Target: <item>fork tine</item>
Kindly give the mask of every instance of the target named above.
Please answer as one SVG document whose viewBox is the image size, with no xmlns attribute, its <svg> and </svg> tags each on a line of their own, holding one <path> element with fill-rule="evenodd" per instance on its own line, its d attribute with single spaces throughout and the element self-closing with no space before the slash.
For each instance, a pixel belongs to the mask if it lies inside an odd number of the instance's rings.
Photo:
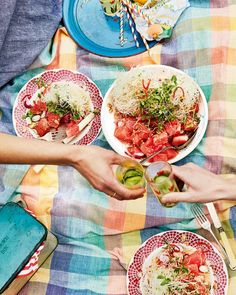
<svg viewBox="0 0 236 295">
<path fill-rule="evenodd" d="M 193 206 L 192 206 L 199 214 L 203 214 L 202 208 L 198 205 L 200 204 L 193 204 Z"/>
<path fill-rule="evenodd" d="M 195 205 L 194 204 L 191 208 L 192 213 L 193 213 L 197 220 L 199 220 L 200 223 L 202 223 L 207 220 L 204 219 L 204 217 L 201 211 L 197 209 L 199 208 Z"/>
<path fill-rule="evenodd" d="M 199 207 L 195 205 L 193 208 L 195 209 L 193 209 L 195 213 L 195 215 L 196 215 L 202 219 L 204 219 L 204 216 L 202 211 Z"/>
<path fill-rule="evenodd" d="M 199 205 L 197 205 L 196 208 L 196 212 L 201 216 L 203 220 L 207 220 L 207 219 L 204 213 Z"/>
</svg>

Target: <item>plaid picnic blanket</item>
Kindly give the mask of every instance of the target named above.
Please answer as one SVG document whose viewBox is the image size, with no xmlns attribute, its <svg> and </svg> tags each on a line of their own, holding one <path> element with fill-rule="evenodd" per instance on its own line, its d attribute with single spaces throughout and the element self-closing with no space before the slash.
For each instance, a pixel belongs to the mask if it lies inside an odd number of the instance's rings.
<svg viewBox="0 0 236 295">
<path fill-rule="evenodd" d="M 137 247 L 150 236 L 168 229 L 183 229 L 195 231 L 208 237 L 196 224 L 187 204 L 181 203 L 171 209 L 162 208 L 152 195 L 138 200 L 120 202 L 94 190 L 82 176 L 71 167 L 46 166 L 38 175 L 29 166 L 1 166 L 0 167 L 0 204 L 21 196 L 28 206 L 45 225 L 59 237 L 59 246 L 52 256 L 36 274 L 20 293 L 21 295 L 44 294 L 56 295 L 99 294 L 119 295 L 126 294 L 126 266 Z M 83 50 L 69 37 L 65 28 L 59 28 L 49 47 L 45 49 L 29 71 L 14 80 L 0 92 L 0 131 L 14 134 L 11 116 L 12 105 L 19 90 L 34 75 L 46 69 L 65 68 L 79 71 L 90 77 L 98 86 L 104 95 L 116 77 L 117 73 L 128 70 L 132 66 L 156 63 L 169 65 L 182 69 L 196 80 L 203 90 L 209 103 L 209 124 L 206 134 L 199 146 L 186 158 L 178 164 L 191 161 L 216 173 L 234 174 L 236 169 L 236 135 L 234 125 L 236 118 L 235 106 L 236 80 L 235 44 L 236 30 L 236 4 L 234 0 L 191 1 L 191 7 L 184 12 L 176 26 L 171 40 L 154 48 L 156 59 L 151 61 L 147 53 L 128 58 L 114 59 L 98 57 Z M 236 250 L 236 208 L 233 203 L 221 202 L 218 207 L 223 224 L 232 245 Z M 235 295 L 236 275 L 230 272 L 229 295 Z M 102 132 L 94 143 L 109 149 Z"/>
</svg>

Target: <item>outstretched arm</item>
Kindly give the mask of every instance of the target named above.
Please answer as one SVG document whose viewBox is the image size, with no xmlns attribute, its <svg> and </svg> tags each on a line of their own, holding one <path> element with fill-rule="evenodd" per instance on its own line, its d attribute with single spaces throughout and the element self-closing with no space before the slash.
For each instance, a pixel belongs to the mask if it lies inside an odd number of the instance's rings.
<svg viewBox="0 0 236 295">
<path fill-rule="evenodd" d="M 130 190 L 123 187 L 115 178 L 112 170 L 112 166 L 121 163 L 125 158 L 111 151 L 95 146 L 66 145 L 59 143 L 40 141 L 42 140 L 20 138 L 15 136 L 0 133 L 0 163 L 5 164 L 41 164 L 64 165 L 68 165 L 72 166 L 76 169 L 91 183 L 93 187 L 109 195 L 121 200 L 130 199 L 135 199 L 143 196 L 144 192 L 144 189 Z"/>
<path fill-rule="evenodd" d="M 187 164 L 182 166 L 172 166 L 174 175 L 181 179 L 187 186 L 188 188 L 186 192 L 182 192 L 170 193 L 166 195 L 162 198 L 162 202 L 166 202 L 170 203 L 175 202 L 200 202 L 205 203 L 224 199 L 231 200 L 236 200 L 236 180 L 228 180 L 218 175 L 212 173 L 192 163 Z"/>
</svg>

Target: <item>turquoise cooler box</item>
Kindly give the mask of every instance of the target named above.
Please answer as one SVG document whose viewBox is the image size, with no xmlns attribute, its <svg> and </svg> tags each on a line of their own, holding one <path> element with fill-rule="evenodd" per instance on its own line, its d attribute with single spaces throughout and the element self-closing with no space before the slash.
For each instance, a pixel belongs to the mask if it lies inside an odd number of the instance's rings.
<svg viewBox="0 0 236 295">
<path fill-rule="evenodd" d="M 25 266 L 43 242 L 44 242 L 44 247 L 39 255 L 38 265 L 40 266 L 54 250 L 57 245 L 57 240 L 55 236 L 48 232 L 45 226 L 34 218 L 32 215 L 27 212 L 19 205 L 15 203 L 8 203 L 2 207 L 0 211 L 0 294 L 8 295 L 13 295 L 18 293 L 20 289 L 24 286 L 34 273 L 32 273 L 25 277 L 21 278 L 17 278 L 17 276 Z"/>
</svg>

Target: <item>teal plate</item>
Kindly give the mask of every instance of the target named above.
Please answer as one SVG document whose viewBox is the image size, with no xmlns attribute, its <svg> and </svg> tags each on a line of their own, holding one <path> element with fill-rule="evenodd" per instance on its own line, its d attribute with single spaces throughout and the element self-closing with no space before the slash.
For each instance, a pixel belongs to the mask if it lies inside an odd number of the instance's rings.
<svg viewBox="0 0 236 295">
<path fill-rule="evenodd" d="M 137 34 L 140 47 L 136 48 L 126 15 L 124 15 L 124 35 L 126 42 L 122 48 L 119 42 L 119 36 L 120 30 L 119 17 L 116 16 L 112 17 L 105 15 L 99 0 L 64 0 L 63 9 L 63 16 L 65 25 L 70 35 L 80 46 L 88 51 L 101 56 L 112 57 L 126 57 L 135 55 L 146 51 L 146 48 L 139 34 Z M 156 40 L 149 43 L 150 48 L 156 44 Z"/>
</svg>

